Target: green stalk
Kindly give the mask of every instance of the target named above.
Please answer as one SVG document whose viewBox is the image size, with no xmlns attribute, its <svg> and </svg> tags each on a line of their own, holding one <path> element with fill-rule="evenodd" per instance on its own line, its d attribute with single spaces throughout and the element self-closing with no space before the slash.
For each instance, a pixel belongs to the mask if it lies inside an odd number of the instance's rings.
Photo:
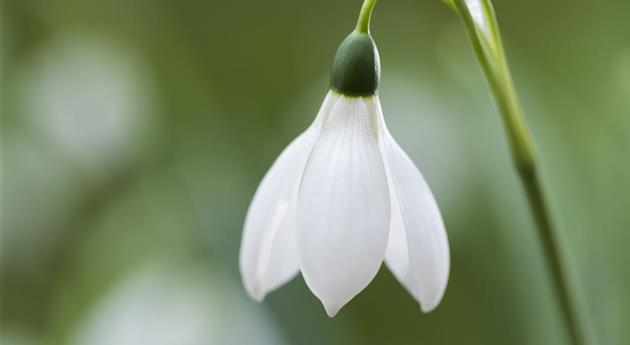
<svg viewBox="0 0 630 345">
<path fill-rule="evenodd" d="M 578 291 L 576 278 L 570 266 L 570 261 L 560 232 L 554 224 L 546 197 L 545 186 L 541 179 L 540 168 L 533 143 L 533 138 L 526 124 L 511 77 L 501 40 L 495 14 L 490 0 L 445 0 L 445 2 L 459 14 L 469 34 L 474 51 L 484 73 L 504 124 L 513 160 L 526 192 L 530 206 L 536 222 L 546 261 L 570 338 L 573 344 L 582 345 L 596 344 L 596 339 Z M 471 6 L 478 6 L 474 14 Z"/>
<path fill-rule="evenodd" d="M 356 29 L 355 30 L 362 33 L 369 33 L 370 21 L 371 16 L 372 12 L 377 0 L 364 0 L 359 16 L 357 23 Z"/>
</svg>

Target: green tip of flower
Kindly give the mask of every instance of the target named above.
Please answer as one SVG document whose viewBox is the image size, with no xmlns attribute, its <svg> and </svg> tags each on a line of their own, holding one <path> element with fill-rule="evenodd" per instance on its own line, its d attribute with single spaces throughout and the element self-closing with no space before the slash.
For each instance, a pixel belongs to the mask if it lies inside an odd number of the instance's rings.
<svg viewBox="0 0 630 345">
<path fill-rule="evenodd" d="M 355 30 L 342 42 L 337 51 L 334 59 L 331 77 L 331 89 L 347 96 L 367 96 L 374 95 L 377 91 L 380 78 L 380 62 L 378 52 L 375 44 L 370 34 L 366 32 L 362 32 Z"/>
</svg>

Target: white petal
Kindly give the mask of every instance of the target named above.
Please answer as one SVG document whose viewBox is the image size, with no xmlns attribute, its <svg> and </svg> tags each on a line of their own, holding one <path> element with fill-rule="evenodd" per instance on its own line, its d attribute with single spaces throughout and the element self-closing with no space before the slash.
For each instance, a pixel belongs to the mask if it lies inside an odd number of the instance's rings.
<svg viewBox="0 0 630 345">
<path fill-rule="evenodd" d="M 391 216 L 390 229 L 388 243 L 385 255 L 385 262 L 395 276 L 417 300 L 415 285 L 410 277 L 411 269 L 410 271 L 409 252 L 407 242 L 406 234 L 398 201 L 394 193 L 392 193 L 391 205 Z M 390 184 L 390 190 L 394 189 Z"/>
<path fill-rule="evenodd" d="M 257 190 L 247 213 L 241 245 L 240 258 L 240 270 L 248 294 L 256 300 L 261 301 L 268 292 L 276 288 L 292 278 L 298 271 L 299 262 L 296 250 L 295 235 L 295 205 L 297 198 L 297 188 L 307 159 L 319 130 L 321 119 L 327 117 L 338 98 L 337 94 L 329 93 L 324 102 L 312 126 L 292 142 L 279 156 L 263 179 Z"/>
<path fill-rule="evenodd" d="M 443 221 L 434 197 L 424 178 L 411 160 L 390 135 L 385 126 L 381 113 L 379 116 L 381 127 L 383 153 L 392 191 L 392 218 L 389 241 L 385 259 L 387 264 L 398 279 L 420 303 L 423 311 L 428 312 L 434 309 L 441 300 L 447 284 L 450 266 L 450 257 L 447 237 Z"/>
<path fill-rule="evenodd" d="M 357 294 L 373 279 L 383 260 L 388 236 L 390 201 L 385 170 L 378 144 L 378 134 L 376 126 L 376 120 L 373 116 L 374 98 L 352 98 L 341 96 L 327 120 L 323 122 L 323 128 L 314 146 L 305 169 L 298 197 L 297 239 L 302 273 L 308 286 L 323 303 L 329 316 L 334 316 L 338 310 Z"/>
</svg>

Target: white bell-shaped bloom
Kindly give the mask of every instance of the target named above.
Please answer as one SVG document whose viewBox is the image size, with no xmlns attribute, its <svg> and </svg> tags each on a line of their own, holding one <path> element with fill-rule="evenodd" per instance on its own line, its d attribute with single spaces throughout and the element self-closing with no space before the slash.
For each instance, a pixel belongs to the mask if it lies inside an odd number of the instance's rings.
<svg viewBox="0 0 630 345">
<path fill-rule="evenodd" d="M 333 316 L 350 300 L 370 283 L 384 260 L 397 278 L 419 302 L 423 311 L 429 312 L 438 305 L 445 291 L 449 270 L 449 247 L 443 222 L 434 197 L 419 170 L 395 141 L 385 125 L 378 96 L 352 97 L 330 91 L 312 125 L 282 152 L 260 184 L 248 211 L 241 245 L 240 268 L 247 292 L 256 300 L 261 301 L 265 295 L 301 272 L 311 291 L 322 301 L 329 316 Z"/>
</svg>

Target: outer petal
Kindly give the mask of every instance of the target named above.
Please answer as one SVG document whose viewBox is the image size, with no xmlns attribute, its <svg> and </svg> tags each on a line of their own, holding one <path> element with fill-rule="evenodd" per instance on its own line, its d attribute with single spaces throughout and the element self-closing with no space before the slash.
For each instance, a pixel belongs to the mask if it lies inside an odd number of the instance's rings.
<svg viewBox="0 0 630 345">
<path fill-rule="evenodd" d="M 395 141 L 386 128 L 379 106 L 377 108 L 382 137 L 381 146 L 392 192 L 392 218 L 389 241 L 385 259 L 387 264 L 398 279 L 420 303 L 423 311 L 428 312 L 434 309 L 441 300 L 447 284 L 450 266 L 449 246 L 443 221 L 434 197 L 424 178 L 411 160 Z"/>
<path fill-rule="evenodd" d="M 295 241 L 295 216 L 298 185 L 307 159 L 310 153 L 314 141 L 319 131 L 322 118 L 326 118 L 339 97 L 333 93 L 329 93 L 325 100 L 313 125 L 291 143 L 281 154 L 274 163 L 260 184 L 249 208 L 245 222 L 240 253 L 240 271 L 248 294 L 256 300 L 261 301 L 268 292 L 276 288 L 293 277 L 298 271 L 298 259 Z"/>
<path fill-rule="evenodd" d="M 302 273 L 308 286 L 323 303 L 329 316 L 334 316 L 338 310 L 357 294 L 373 279 L 383 260 L 388 236 L 390 201 L 385 170 L 378 144 L 378 135 L 375 118 L 371 116 L 375 98 L 351 98 L 342 96 L 323 125 L 322 131 L 315 144 L 305 170 L 298 198 L 297 240 Z"/>
</svg>

